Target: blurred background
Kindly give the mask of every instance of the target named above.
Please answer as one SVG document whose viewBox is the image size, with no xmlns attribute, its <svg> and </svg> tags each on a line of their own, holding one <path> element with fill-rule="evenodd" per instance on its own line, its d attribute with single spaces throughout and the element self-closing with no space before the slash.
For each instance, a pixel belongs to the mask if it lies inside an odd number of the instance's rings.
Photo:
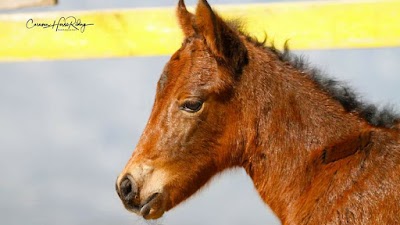
<svg viewBox="0 0 400 225">
<path fill-rule="evenodd" d="M 0 63 L 0 224 L 9 225 L 93 225 L 118 224 L 122 225 L 139 224 L 207 225 L 280 224 L 258 196 L 251 181 L 242 169 L 228 171 L 216 177 L 202 190 L 187 201 L 167 213 L 160 220 L 147 222 L 124 209 L 114 189 L 114 181 L 130 157 L 150 113 L 157 81 L 164 65 L 170 57 L 140 57 L 86 60 Z M 359 49 L 308 51 L 298 51 L 294 53 L 305 55 L 313 64 L 332 76 L 348 82 L 366 99 L 379 105 L 391 104 L 399 110 L 400 104 L 400 48 L 380 48 L 378 49 Z M 173 6 L 177 1 L 154 1 L 60 0 L 58 6 L 11 11 L 28 13 L 40 11 L 85 10 L 116 8 L 139 7 Z M 211 4 L 266 2 L 272 1 L 218 0 L 209 0 Z M 187 1 L 187 5 L 194 5 L 196 1 Z"/>
</svg>

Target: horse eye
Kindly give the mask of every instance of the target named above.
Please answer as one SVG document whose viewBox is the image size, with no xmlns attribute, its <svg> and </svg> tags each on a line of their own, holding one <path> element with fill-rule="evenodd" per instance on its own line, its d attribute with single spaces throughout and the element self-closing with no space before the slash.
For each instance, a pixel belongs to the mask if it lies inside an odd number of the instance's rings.
<svg viewBox="0 0 400 225">
<path fill-rule="evenodd" d="M 190 113 L 194 113 L 199 111 L 202 108 L 203 102 L 198 100 L 187 100 L 189 101 L 185 101 L 180 107 L 180 109 Z"/>
</svg>

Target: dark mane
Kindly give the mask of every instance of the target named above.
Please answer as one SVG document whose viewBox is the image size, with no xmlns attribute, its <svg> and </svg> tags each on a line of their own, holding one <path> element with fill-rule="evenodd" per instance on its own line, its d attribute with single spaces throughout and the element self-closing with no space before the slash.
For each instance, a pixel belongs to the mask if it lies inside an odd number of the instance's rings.
<svg viewBox="0 0 400 225">
<path fill-rule="evenodd" d="M 273 42 L 269 46 L 267 43 L 267 34 L 262 42 L 244 32 L 243 31 L 241 22 L 234 20 L 227 23 L 234 29 L 246 37 L 246 40 L 260 48 L 262 48 L 275 54 L 281 61 L 286 62 L 302 72 L 317 84 L 320 89 L 326 92 L 334 99 L 341 103 L 345 110 L 349 112 L 355 112 L 359 114 L 361 118 L 365 119 L 370 124 L 374 126 L 394 129 L 398 129 L 400 121 L 400 114 L 394 110 L 392 106 L 378 107 L 373 104 L 362 101 L 360 97 L 354 90 L 345 83 L 337 80 L 323 73 L 317 68 L 310 66 L 310 65 L 305 57 L 301 55 L 300 56 L 293 54 L 289 49 L 287 40 L 285 43 L 283 51 L 277 49 Z"/>
</svg>

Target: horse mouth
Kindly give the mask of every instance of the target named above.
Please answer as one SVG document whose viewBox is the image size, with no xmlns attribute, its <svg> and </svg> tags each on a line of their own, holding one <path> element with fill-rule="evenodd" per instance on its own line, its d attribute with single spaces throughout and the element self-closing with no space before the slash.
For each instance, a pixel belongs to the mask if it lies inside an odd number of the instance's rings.
<svg viewBox="0 0 400 225">
<path fill-rule="evenodd" d="M 153 204 L 154 206 L 157 200 L 157 196 L 158 198 L 160 195 L 160 193 L 154 193 L 148 198 L 142 206 L 140 210 L 140 215 L 141 215 L 146 219 L 151 216 L 150 214 Z"/>
<path fill-rule="evenodd" d="M 164 197 L 162 193 L 157 192 L 150 195 L 140 206 L 136 207 L 127 207 L 128 210 L 142 217 L 147 220 L 152 219 L 157 219 L 161 217 L 164 213 L 165 212 L 164 201 Z"/>
</svg>

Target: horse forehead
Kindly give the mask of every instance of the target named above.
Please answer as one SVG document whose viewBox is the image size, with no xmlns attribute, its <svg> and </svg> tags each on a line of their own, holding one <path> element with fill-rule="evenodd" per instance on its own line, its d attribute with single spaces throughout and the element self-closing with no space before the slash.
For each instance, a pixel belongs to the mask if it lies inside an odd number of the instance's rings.
<svg viewBox="0 0 400 225">
<path fill-rule="evenodd" d="M 192 38 L 186 38 L 183 42 L 181 48 L 174 53 L 171 57 L 170 62 L 177 61 L 179 61 L 180 60 L 182 55 L 191 56 L 191 53 L 205 48 L 205 46 L 203 43 L 203 41 L 201 41 L 197 38 L 198 39 Z"/>
<path fill-rule="evenodd" d="M 195 72 L 192 70 L 206 69 L 211 66 L 210 62 L 212 58 L 203 40 L 198 38 L 194 38 L 184 42 L 181 48 L 173 55 L 168 63 L 164 72 L 166 76 L 170 77 L 171 76 L 175 77 L 177 75 L 187 75 L 193 74 L 189 72 Z"/>
<path fill-rule="evenodd" d="M 181 54 L 187 56 L 183 58 L 191 58 L 191 59 L 208 56 L 210 55 L 209 52 L 207 45 L 205 42 L 206 41 L 202 38 L 196 37 L 189 37 L 188 39 L 187 37 L 183 43 L 180 53 Z"/>
<path fill-rule="evenodd" d="M 205 39 L 197 36 L 193 36 L 191 37 L 187 37 L 183 42 L 183 46 L 185 47 L 189 47 L 191 49 L 195 49 L 195 48 L 199 49 L 202 48 L 206 48 L 206 46 Z"/>
<path fill-rule="evenodd" d="M 212 57 L 203 39 L 199 38 L 187 38 L 183 43 L 180 49 L 173 54 L 168 62 L 164 68 L 159 80 L 159 86 L 158 93 L 167 94 L 168 90 L 174 89 L 178 87 L 181 88 L 188 85 L 193 87 L 193 84 L 197 84 L 199 80 L 204 81 L 205 78 L 210 71 L 213 64 L 212 61 Z"/>
</svg>

